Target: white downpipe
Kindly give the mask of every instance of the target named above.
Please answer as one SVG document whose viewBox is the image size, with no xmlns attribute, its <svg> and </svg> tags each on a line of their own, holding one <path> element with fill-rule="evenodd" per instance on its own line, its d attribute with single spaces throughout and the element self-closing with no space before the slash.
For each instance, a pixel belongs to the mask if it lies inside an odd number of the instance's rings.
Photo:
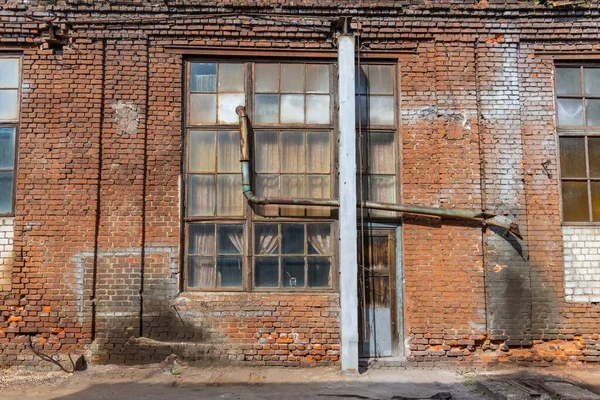
<svg viewBox="0 0 600 400">
<path fill-rule="evenodd" d="M 356 130 L 355 109 L 355 40 L 353 35 L 342 34 L 338 38 L 338 72 L 339 104 L 339 191 L 340 201 L 339 216 L 340 268 L 341 324 L 341 364 L 342 372 L 346 374 L 358 374 L 358 302 L 357 279 L 358 268 L 357 263 L 357 223 L 356 164 L 355 134 Z"/>
</svg>

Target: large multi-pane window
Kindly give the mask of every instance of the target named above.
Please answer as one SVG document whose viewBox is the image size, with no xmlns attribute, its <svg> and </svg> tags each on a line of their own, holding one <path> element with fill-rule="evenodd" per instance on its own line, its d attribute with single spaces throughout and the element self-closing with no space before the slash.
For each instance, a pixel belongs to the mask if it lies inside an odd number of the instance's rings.
<svg viewBox="0 0 600 400">
<path fill-rule="evenodd" d="M 242 195 L 241 187 L 240 144 L 238 119 L 234 108 L 245 104 L 252 126 L 253 189 L 260 196 L 331 198 L 334 194 L 333 146 L 335 142 L 334 115 L 333 66 L 327 63 L 281 63 L 189 62 L 187 70 L 186 112 L 185 213 L 186 238 L 185 279 L 187 289 L 268 290 L 329 289 L 333 287 L 332 212 L 327 208 L 288 206 L 249 206 Z"/>
<path fill-rule="evenodd" d="M 0 56 L 0 215 L 11 215 L 14 211 L 14 194 L 15 182 L 17 130 L 19 118 L 20 82 L 21 61 L 20 57 L 10 56 Z"/>
<path fill-rule="evenodd" d="M 559 136 L 560 160 L 563 212 L 563 218 L 564 222 L 591 223 L 600 222 L 600 65 L 572 65 L 566 64 L 556 66 L 557 123 Z"/>
</svg>

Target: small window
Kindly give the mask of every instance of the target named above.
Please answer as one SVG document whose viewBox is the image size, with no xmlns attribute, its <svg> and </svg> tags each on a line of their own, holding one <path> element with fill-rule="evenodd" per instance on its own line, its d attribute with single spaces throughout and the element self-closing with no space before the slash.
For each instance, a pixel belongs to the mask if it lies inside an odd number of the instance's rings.
<svg viewBox="0 0 600 400">
<path fill-rule="evenodd" d="M 307 223 L 307 224 L 295 223 L 287 224 L 255 224 L 254 245 L 255 250 L 254 263 L 254 286 L 258 289 L 326 289 L 332 287 L 331 280 L 332 245 L 331 228 L 330 224 Z"/>
<path fill-rule="evenodd" d="M 20 81 L 20 58 L 16 57 L 0 57 L 0 215 L 9 215 L 13 213 L 14 206 L 13 201 L 15 183 L 17 128 L 19 117 Z"/>
<path fill-rule="evenodd" d="M 568 222 L 577 222 L 581 223 L 600 222 L 600 67 L 583 65 L 566 65 L 556 67 L 557 122 L 559 137 L 560 163 L 563 210 L 563 221 Z"/>
</svg>

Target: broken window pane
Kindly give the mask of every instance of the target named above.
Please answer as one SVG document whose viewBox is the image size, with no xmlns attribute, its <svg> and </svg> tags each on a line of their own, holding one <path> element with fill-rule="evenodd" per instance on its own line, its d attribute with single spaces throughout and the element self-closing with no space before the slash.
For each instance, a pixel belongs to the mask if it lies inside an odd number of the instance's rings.
<svg viewBox="0 0 600 400">
<path fill-rule="evenodd" d="M 306 153 L 307 157 L 307 172 L 312 173 L 330 173 L 331 164 L 330 157 L 331 159 L 330 136 L 329 132 L 307 132 L 307 149 Z"/>
<path fill-rule="evenodd" d="M 256 155 L 254 161 L 255 167 L 255 171 L 259 173 L 270 172 L 279 173 L 279 153 L 278 134 L 274 131 L 260 131 L 256 133 Z"/>
<path fill-rule="evenodd" d="M 201 124 L 216 123 L 216 94 L 190 94 L 190 124 L 194 125 Z"/>
<path fill-rule="evenodd" d="M 217 253 L 221 255 L 226 255 L 243 254 L 243 250 L 244 248 L 243 225 L 224 225 L 217 225 Z"/>
<path fill-rule="evenodd" d="M 235 111 L 238 106 L 245 106 L 245 97 L 244 93 L 235 93 L 231 94 L 219 94 L 218 99 L 218 122 L 222 124 L 239 124 L 239 117 Z"/>
<path fill-rule="evenodd" d="M 0 168 L 10 169 L 14 167 L 15 149 L 15 128 L 4 128 L 0 127 Z"/>
<path fill-rule="evenodd" d="M 278 225 L 272 224 L 256 224 L 255 227 L 255 250 L 256 254 L 278 254 L 279 243 Z"/>
<path fill-rule="evenodd" d="M 223 216 L 243 215 L 243 196 L 241 188 L 241 174 L 228 174 L 226 175 L 218 175 L 217 180 L 217 214 Z"/>
<path fill-rule="evenodd" d="M 328 257 L 308 257 L 308 287 L 313 288 L 326 288 L 331 287 L 331 278 L 330 280 L 331 272 L 331 259 Z"/>
<path fill-rule="evenodd" d="M 600 96 L 600 68 L 584 68 L 584 82 L 585 94 L 587 95 Z"/>
<path fill-rule="evenodd" d="M 557 99 L 558 115 L 558 124 L 563 126 L 576 125 L 583 125 L 582 111 L 583 109 L 582 100 L 578 99 Z"/>
<path fill-rule="evenodd" d="M 561 172 L 562 178 L 586 178 L 585 139 L 581 138 L 561 137 L 559 142 L 560 144 L 560 152 Z"/>
<path fill-rule="evenodd" d="M 255 71 L 256 75 L 255 80 L 255 89 L 256 93 L 278 93 L 279 64 L 255 64 Z"/>
<path fill-rule="evenodd" d="M 218 172 L 239 172 L 241 168 L 239 160 L 240 150 L 240 140 L 238 131 L 219 131 L 218 136 Z"/>
<path fill-rule="evenodd" d="M 306 93 L 329 93 L 329 65 L 320 65 L 316 64 L 314 65 L 306 65 Z"/>
<path fill-rule="evenodd" d="M 306 123 L 311 124 L 330 124 L 330 95 L 307 95 L 306 98 Z"/>
<path fill-rule="evenodd" d="M 304 93 L 304 66 L 301 64 L 281 64 L 281 74 L 280 93 Z"/>
<path fill-rule="evenodd" d="M 192 63 L 191 66 L 190 87 L 190 91 L 195 92 L 209 92 L 213 93 L 216 92 L 216 63 Z"/>
<path fill-rule="evenodd" d="M 394 92 L 394 67 L 387 65 L 369 65 L 369 78 L 368 82 L 369 90 L 369 94 L 373 95 L 376 94 L 388 94 L 392 95 Z"/>
<path fill-rule="evenodd" d="M 216 287 L 242 287 L 242 257 L 217 257 L 217 266 Z"/>
<path fill-rule="evenodd" d="M 188 256 L 188 279 L 187 286 L 193 288 L 202 288 L 213 287 L 214 269 L 214 257 L 204 257 Z"/>
<path fill-rule="evenodd" d="M 282 224 L 281 228 L 282 240 L 282 254 L 304 254 L 304 245 L 305 241 L 304 234 L 304 225 L 300 224 Z"/>
<path fill-rule="evenodd" d="M 306 171 L 306 164 L 304 142 L 304 132 L 281 132 L 281 171 L 285 173 L 298 173 Z"/>
<path fill-rule="evenodd" d="M 600 100 L 594 100 L 586 99 L 586 118 L 588 126 L 600 126 Z"/>
<path fill-rule="evenodd" d="M 0 171 L 0 188 L 3 188 L 0 191 L 0 213 L 12 213 L 13 184 L 13 171 Z"/>
<path fill-rule="evenodd" d="M 276 257 L 256 257 L 255 260 L 255 275 L 254 273 L 256 287 L 279 287 L 279 259 Z"/>
<path fill-rule="evenodd" d="M 187 207 L 188 211 L 187 216 L 212 216 L 215 212 L 214 175 L 188 175 L 188 202 Z"/>
<path fill-rule="evenodd" d="M 558 95 L 580 95 L 581 93 L 580 68 L 556 68 L 556 89 Z"/>
<path fill-rule="evenodd" d="M 221 63 L 219 65 L 218 92 L 244 92 L 244 64 L 227 64 Z"/>
<path fill-rule="evenodd" d="M 304 123 L 304 95 L 281 95 L 281 118 L 280 116 L 281 123 Z"/>
<path fill-rule="evenodd" d="M 188 245 L 188 254 L 207 255 L 215 255 L 215 236 L 214 231 L 215 225 L 211 224 L 189 224 Z"/>
<path fill-rule="evenodd" d="M 0 120 L 6 120 L 8 121 L 13 120 L 17 120 L 18 116 L 18 90 L 0 90 Z"/>
<path fill-rule="evenodd" d="M 369 96 L 369 123 L 375 125 L 394 125 L 394 111 L 393 96 Z"/>
<path fill-rule="evenodd" d="M 279 95 L 256 95 L 255 98 L 255 119 L 257 123 L 262 123 L 271 124 L 279 122 Z"/>
<path fill-rule="evenodd" d="M 216 151 L 215 149 L 216 139 L 216 131 L 190 131 L 190 139 L 188 159 L 188 172 L 215 172 Z"/>
<path fill-rule="evenodd" d="M 283 257 L 282 259 L 283 275 L 283 279 L 282 279 L 284 287 L 304 287 L 304 276 L 305 266 L 304 257 Z"/>
<path fill-rule="evenodd" d="M 17 58 L 0 58 L 0 88 L 15 88 L 15 89 L 19 87 L 19 66 L 20 60 Z"/>
<path fill-rule="evenodd" d="M 582 222 L 589 221 L 589 210 L 587 188 L 587 182 L 562 181 L 562 188 L 563 210 L 563 217 L 565 222 Z"/>
</svg>

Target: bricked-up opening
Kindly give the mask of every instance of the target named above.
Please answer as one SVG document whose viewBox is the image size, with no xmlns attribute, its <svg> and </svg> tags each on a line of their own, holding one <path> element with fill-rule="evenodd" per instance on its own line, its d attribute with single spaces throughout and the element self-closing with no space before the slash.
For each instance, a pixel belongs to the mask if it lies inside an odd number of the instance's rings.
<svg viewBox="0 0 600 400">
<path fill-rule="evenodd" d="M 335 212 L 328 208 L 293 206 L 251 206 L 243 200 L 239 163 L 239 128 L 235 107 L 246 104 L 253 130 L 253 183 L 258 195 L 271 196 L 334 198 L 334 159 L 335 129 L 333 64 L 322 62 L 298 63 L 188 61 L 187 65 L 186 101 L 185 194 L 185 289 L 190 290 L 334 290 L 334 266 L 333 225 Z"/>
</svg>

